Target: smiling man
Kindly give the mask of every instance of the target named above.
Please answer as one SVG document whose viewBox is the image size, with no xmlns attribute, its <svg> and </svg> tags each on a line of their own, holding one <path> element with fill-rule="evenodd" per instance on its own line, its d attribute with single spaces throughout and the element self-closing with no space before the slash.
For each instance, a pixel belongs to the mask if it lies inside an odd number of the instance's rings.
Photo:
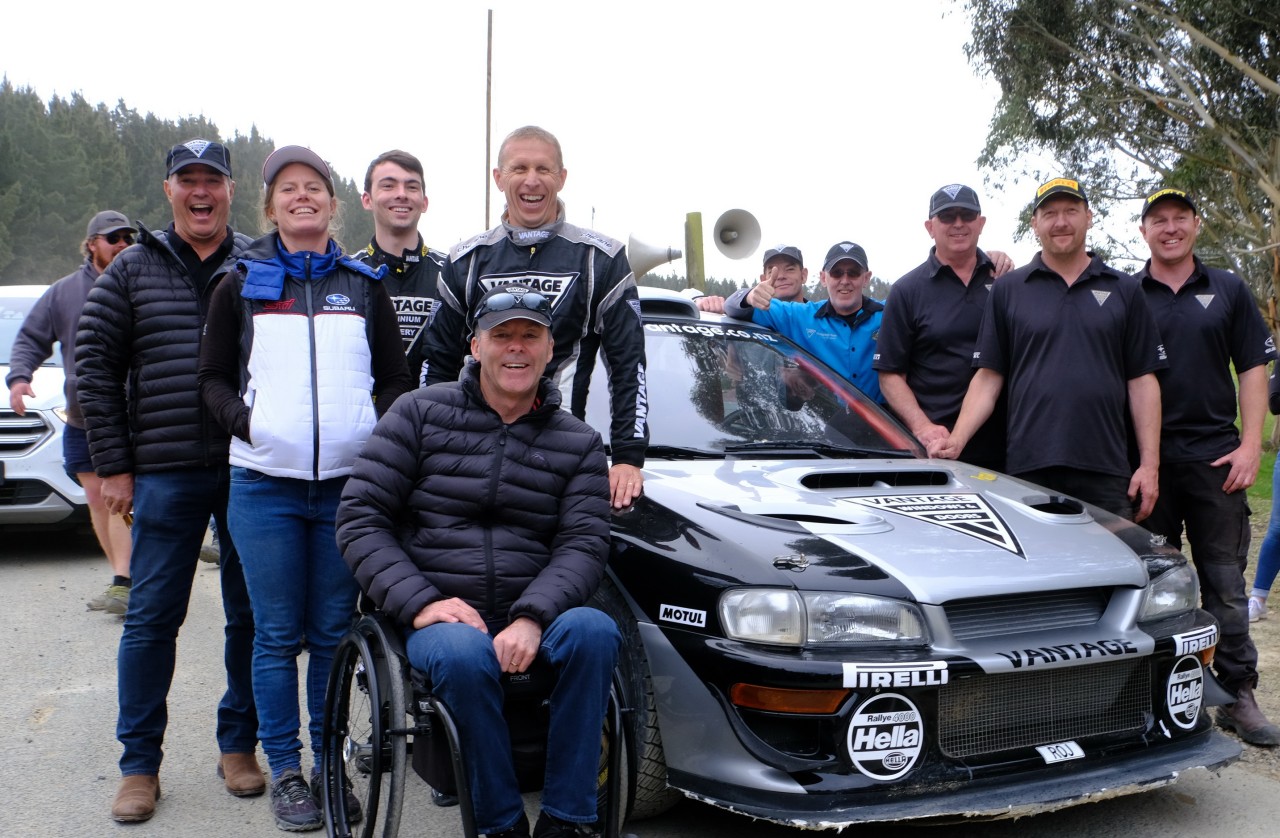
<svg viewBox="0 0 1280 838">
<path fill-rule="evenodd" d="M 1205 266 L 1193 252 L 1202 225 L 1195 202 L 1182 190 L 1167 188 L 1152 193 L 1145 199 L 1139 229 L 1152 255 L 1138 275 L 1168 352 L 1168 368 L 1159 372 L 1163 419 L 1159 500 L 1145 526 L 1180 548 L 1184 526 L 1200 581 L 1203 607 L 1217 619 L 1222 633 L 1213 661 L 1217 676 L 1238 701 L 1218 710 L 1217 722 L 1253 745 L 1280 746 L 1280 728 L 1268 721 L 1253 695 L 1258 683 L 1257 650 L 1250 637 L 1244 573 L 1250 538 L 1246 489 L 1255 482 L 1261 457 L 1262 429 L 1268 396 L 1267 363 L 1277 357 L 1273 339 L 1245 282 L 1234 273 Z M 1235 425 L 1238 404 L 1240 428 Z"/>
<path fill-rule="evenodd" d="M 972 364 L 977 368 L 950 436 L 928 444 L 931 456 L 957 459 L 980 427 L 988 420 L 1008 383 L 1007 468 L 1011 474 L 1093 504 L 1125 518 L 1141 521 L 1149 515 L 1158 494 L 1160 395 L 1155 373 L 1166 366 L 1163 347 L 1140 286 L 1131 276 L 1109 266 L 1085 248 L 1092 217 L 1084 191 L 1075 179 L 1057 178 L 1040 185 L 1035 194 L 1031 225 L 1042 246 L 1031 262 L 992 285 Z M 1129 428 L 1136 436 L 1139 460 L 1136 470 L 1130 465 Z"/>
<path fill-rule="evenodd" d="M 526 286 L 546 296 L 554 312 L 554 354 L 547 371 L 566 395 L 571 412 L 580 419 L 585 413 L 589 383 L 600 350 L 608 369 L 612 413 L 610 491 L 614 508 L 628 507 L 642 491 L 642 468 L 649 436 L 644 342 L 636 283 L 621 242 L 567 222 L 559 196 L 567 177 L 560 145 L 552 133 L 533 125 L 514 130 L 502 143 L 492 177 L 507 200 L 501 224 L 452 248 L 438 283 L 441 302 L 427 334 L 428 384 L 456 380 L 468 350 L 468 320 L 485 292 L 511 284 Z"/>
</svg>

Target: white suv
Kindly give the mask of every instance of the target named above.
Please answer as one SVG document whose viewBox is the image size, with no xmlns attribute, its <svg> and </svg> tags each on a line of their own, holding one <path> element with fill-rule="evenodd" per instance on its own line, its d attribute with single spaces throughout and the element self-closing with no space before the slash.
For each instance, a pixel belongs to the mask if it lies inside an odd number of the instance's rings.
<svg viewBox="0 0 1280 838">
<path fill-rule="evenodd" d="M 88 521 L 88 509 L 83 489 L 64 471 L 61 438 L 65 422 L 64 372 L 57 349 L 36 371 L 31 385 L 37 397 L 27 399 L 25 415 L 20 416 L 10 408 L 6 387 L 4 398 L 0 400 L 0 527 L 37 527 L 78 525 Z M 0 286 L 0 382 L 7 375 L 13 343 L 25 317 L 47 285 Z"/>
</svg>

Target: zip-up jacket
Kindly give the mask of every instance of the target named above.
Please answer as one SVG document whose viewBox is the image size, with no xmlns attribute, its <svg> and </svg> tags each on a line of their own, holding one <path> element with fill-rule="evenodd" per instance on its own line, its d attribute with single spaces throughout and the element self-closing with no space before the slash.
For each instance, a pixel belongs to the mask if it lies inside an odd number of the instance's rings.
<svg viewBox="0 0 1280 838">
<path fill-rule="evenodd" d="M 378 418 L 411 384 L 395 323 L 394 307 L 378 279 L 382 272 L 341 254 L 332 243 L 327 254 L 304 252 L 290 254 L 281 250 L 274 232 L 254 242 L 214 294 L 201 359 L 199 382 L 204 400 L 221 425 L 232 433 L 229 463 L 277 477 L 318 481 L 346 475 Z"/>
<path fill-rule="evenodd" d="M 649 437 L 644 336 L 635 281 L 621 243 L 599 233 L 564 222 L 562 218 L 550 227 L 533 231 L 498 226 L 454 247 L 439 278 L 440 304 L 427 333 L 428 384 L 456 380 L 468 351 L 469 317 L 485 292 L 500 285 L 521 284 L 538 291 L 552 300 L 554 354 L 546 372 L 567 396 L 572 414 L 581 419 L 585 414 L 589 383 L 601 348 L 608 374 L 612 415 L 610 438 L 613 461 L 642 467 Z M 516 243 L 527 238 L 546 239 L 528 244 Z"/>
<path fill-rule="evenodd" d="M 90 257 L 86 259 L 76 271 L 56 281 L 38 299 L 26 316 L 12 346 L 9 363 L 10 371 L 5 380 L 6 388 L 18 381 L 31 382 L 35 372 L 51 354 L 54 344 L 58 342 L 65 377 L 64 388 L 68 425 L 84 428 L 84 419 L 78 403 L 75 352 L 78 323 L 87 295 L 99 274 Z"/>
<path fill-rule="evenodd" d="M 426 378 L 426 332 L 439 302 L 437 295 L 438 280 L 444 263 L 444 254 L 428 247 L 419 236 L 417 249 L 406 250 L 398 256 L 381 250 L 375 239 L 352 257 L 375 268 L 385 264 L 388 269 L 382 281 L 394 305 L 399 329 L 409 370 L 416 386 L 424 385 Z"/>
<path fill-rule="evenodd" d="M 200 398 L 197 380 L 201 335 L 213 287 L 251 240 L 234 233 L 226 260 L 211 281 L 198 288 L 165 232 L 151 232 L 139 223 L 139 243 L 122 251 L 95 283 L 85 303 L 77 334 L 76 369 L 79 400 L 95 471 L 101 478 L 124 473 L 143 473 L 226 465 L 229 437 L 206 410 Z"/>
<path fill-rule="evenodd" d="M 601 436 L 560 408 L 560 395 L 554 384 L 544 377 L 534 409 L 508 425 L 482 398 L 476 363 L 465 368 L 460 381 L 417 389 L 399 400 L 377 425 L 347 481 L 337 515 L 337 540 L 349 567 L 375 604 L 407 627 L 429 603 L 457 596 L 473 606 L 495 634 L 517 617 L 526 615 L 545 627 L 567 609 L 586 604 L 603 577 L 609 538 L 609 488 Z"/>
</svg>

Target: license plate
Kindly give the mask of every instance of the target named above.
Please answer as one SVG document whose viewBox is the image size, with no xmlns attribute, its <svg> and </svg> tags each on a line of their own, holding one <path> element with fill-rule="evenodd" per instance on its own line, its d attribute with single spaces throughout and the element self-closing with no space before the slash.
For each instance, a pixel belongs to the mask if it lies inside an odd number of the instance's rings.
<svg viewBox="0 0 1280 838">
<path fill-rule="evenodd" d="M 1073 741 L 1040 746 L 1035 749 L 1040 753 L 1047 765 L 1081 758 L 1085 756 L 1083 749 Z"/>
</svg>

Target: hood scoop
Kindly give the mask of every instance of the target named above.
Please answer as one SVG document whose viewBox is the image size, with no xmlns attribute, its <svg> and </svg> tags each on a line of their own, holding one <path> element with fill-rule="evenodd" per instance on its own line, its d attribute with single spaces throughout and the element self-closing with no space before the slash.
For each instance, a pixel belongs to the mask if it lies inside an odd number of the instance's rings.
<svg viewBox="0 0 1280 838">
<path fill-rule="evenodd" d="M 949 486 L 953 477 L 948 471 L 911 469 L 872 471 L 866 470 L 812 471 L 801 477 L 799 481 L 803 487 L 813 490 L 825 490 L 859 488 L 911 488 Z"/>
</svg>

